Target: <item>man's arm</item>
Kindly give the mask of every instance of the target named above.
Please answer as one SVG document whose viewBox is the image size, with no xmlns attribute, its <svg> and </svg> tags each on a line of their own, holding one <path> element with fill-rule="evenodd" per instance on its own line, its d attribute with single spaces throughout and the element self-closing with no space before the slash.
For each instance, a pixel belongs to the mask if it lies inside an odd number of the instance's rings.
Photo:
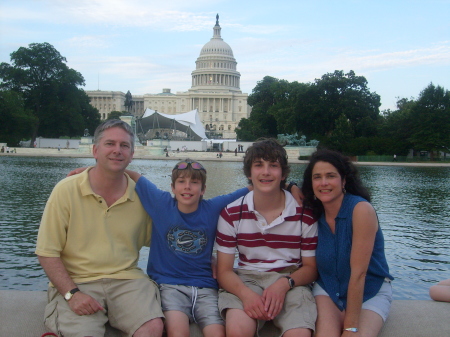
<svg viewBox="0 0 450 337">
<path fill-rule="evenodd" d="M 48 257 L 38 256 L 38 259 L 49 279 L 62 296 L 71 290 L 77 287 L 70 277 L 60 257 Z M 100 303 L 90 296 L 79 291 L 74 294 L 68 303 L 72 311 L 79 315 L 89 315 L 101 310 L 104 310 Z"/>
<path fill-rule="evenodd" d="M 256 319 L 269 320 L 269 317 L 264 309 L 264 304 L 263 297 L 248 288 L 242 281 L 238 275 L 234 272 L 233 267 L 235 258 L 234 254 L 228 254 L 218 251 L 217 254 L 217 276 L 220 286 L 229 292 L 239 297 L 243 304 L 245 313 L 251 318 Z"/>
<path fill-rule="evenodd" d="M 283 306 L 286 294 L 290 289 L 289 283 L 286 277 L 281 277 L 270 286 L 264 290 L 263 295 L 265 302 L 265 308 L 270 318 L 272 319 L 278 315 Z M 317 279 L 318 275 L 315 257 L 302 257 L 302 267 L 289 276 L 294 280 L 296 286 L 308 285 Z"/>
</svg>

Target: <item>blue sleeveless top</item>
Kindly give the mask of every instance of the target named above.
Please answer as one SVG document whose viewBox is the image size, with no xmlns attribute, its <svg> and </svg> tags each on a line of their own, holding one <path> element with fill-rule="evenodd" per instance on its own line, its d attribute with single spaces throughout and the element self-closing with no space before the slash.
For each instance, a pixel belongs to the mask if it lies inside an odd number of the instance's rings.
<svg viewBox="0 0 450 337">
<path fill-rule="evenodd" d="M 318 225 L 318 244 L 316 252 L 316 259 L 319 275 L 317 282 L 328 294 L 341 311 L 345 309 L 347 304 L 347 294 L 349 281 L 351 272 L 350 263 L 350 259 L 352 244 L 352 222 L 353 210 L 357 203 L 367 200 L 361 197 L 346 193 L 344 197 L 342 205 L 336 218 L 335 233 L 333 234 L 325 219 L 325 214 L 321 215 Z M 364 290 L 363 302 L 375 296 L 381 288 L 385 278 L 394 279 L 389 273 L 389 268 L 385 257 L 384 248 L 384 239 L 380 225 L 375 238 L 375 243 L 366 276 Z"/>
</svg>

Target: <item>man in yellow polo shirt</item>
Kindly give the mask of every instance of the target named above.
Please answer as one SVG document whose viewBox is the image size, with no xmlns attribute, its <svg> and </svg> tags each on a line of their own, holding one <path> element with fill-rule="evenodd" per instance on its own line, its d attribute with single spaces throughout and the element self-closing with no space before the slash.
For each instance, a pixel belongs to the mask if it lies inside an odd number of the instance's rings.
<svg viewBox="0 0 450 337">
<path fill-rule="evenodd" d="M 81 337 L 86 336 L 103 337 L 107 320 L 113 326 L 131 336 L 138 337 L 143 336 L 150 337 L 162 335 L 163 325 L 158 286 L 136 265 L 141 247 L 149 244 L 151 232 L 151 219 L 143 208 L 135 190 L 135 184 L 124 171 L 132 159 L 134 151 L 134 135 L 129 125 L 121 120 L 110 120 L 101 124 L 95 131 L 93 151 L 96 165 L 80 174 L 65 178 L 56 185 L 46 204 L 38 234 L 36 253 L 40 262 L 50 281 L 48 292 L 48 303 L 45 312 L 45 323 L 52 331 L 60 336 Z"/>
</svg>

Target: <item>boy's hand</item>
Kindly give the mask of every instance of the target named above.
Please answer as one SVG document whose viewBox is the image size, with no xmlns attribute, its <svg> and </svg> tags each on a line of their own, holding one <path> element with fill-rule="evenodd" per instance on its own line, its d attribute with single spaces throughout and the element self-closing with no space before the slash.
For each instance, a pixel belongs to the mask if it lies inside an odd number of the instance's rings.
<svg viewBox="0 0 450 337">
<path fill-rule="evenodd" d="M 263 297 L 248 288 L 245 298 L 241 299 L 243 303 L 245 313 L 251 318 L 254 319 L 268 320 L 272 319 L 268 316 L 264 306 L 264 301 Z"/>
<path fill-rule="evenodd" d="M 87 169 L 89 167 L 80 167 L 82 168 L 77 168 L 71 171 L 67 174 L 67 177 L 81 173 Z"/>
<path fill-rule="evenodd" d="M 299 205 L 300 206 L 302 206 L 303 202 L 304 196 L 301 190 L 298 186 L 294 185 L 291 188 L 291 193 L 292 195 Z"/>
<path fill-rule="evenodd" d="M 288 283 L 286 278 L 282 277 L 275 282 L 263 291 L 263 297 L 265 305 L 265 310 L 269 318 L 272 319 L 276 317 L 280 312 L 283 307 L 286 294 L 290 289 L 289 283 Z"/>
</svg>

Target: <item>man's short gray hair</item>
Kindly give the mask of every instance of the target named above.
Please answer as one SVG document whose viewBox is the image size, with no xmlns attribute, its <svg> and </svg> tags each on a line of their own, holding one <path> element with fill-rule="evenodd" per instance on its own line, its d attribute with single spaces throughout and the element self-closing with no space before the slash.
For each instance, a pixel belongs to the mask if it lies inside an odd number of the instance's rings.
<svg viewBox="0 0 450 337">
<path fill-rule="evenodd" d="M 94 144 L 98 146 L 98 144 L 103 135 L 104 131 L 110 128 L 117 127 L 121 128 L 125 131 L 130 135 L 131 143 L 131 148 L 134 153 L 134 146 L 135 142 L 133 130 L 129 124 L 121 120 L 117 119 L 110 119 L 112 120 L 107 120 L 100 124 L 96 129 L 94 135 Z"/>
</svg>

